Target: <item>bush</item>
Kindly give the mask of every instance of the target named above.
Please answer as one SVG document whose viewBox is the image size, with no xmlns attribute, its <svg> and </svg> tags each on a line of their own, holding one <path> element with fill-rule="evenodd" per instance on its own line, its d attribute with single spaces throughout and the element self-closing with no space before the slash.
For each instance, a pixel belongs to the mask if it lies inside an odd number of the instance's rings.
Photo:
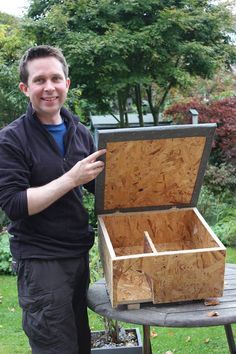
<svg viewBox="0 0 236 354">
<path fill-rule="evenodd" d="M 5 226 L 6 227 L 8 225 L 9 221 L 8 217 L 6 215 L 3 210 L 0 209 L 0 232 L 2 232 Z"/>
<path fill-rule="evenodd" d="M 198 205 L 199 210 L 213 230 L 220 239 L 226 246 L 230 246 L 236 244 L 236 219 L 235 196 L 230 195 L 229 191 L 219 194 L 215 194 L 205 184 L 201 190 Z"/>
<path fill-rule="evenodd" d="M 98 250 L 98 238 L 96 234 L 95 241 L 93 248 L 90 251 L 90 277 L 91 283 L 93 283 L 100 279 L 104 276 L 101 262 L 100 257 Z"/>
<path fill-rule="evenodd" d="M 214 231 L 223 243 L 227 246 L 236 246 L 236 209 L 234 208 L 229 208 L 223 212 L 220 218 L 220 219 L 213 228 Z"/>
<path fill-rule="evenodd" d="M 223 163 L 218 166 L 212 165 L 208 165 L 205 175 L 204 180 L 204 184 L 215 194 L 221 194 L 222 199 L 223 195 L 229 193 L 230 195 L 235 192 L 236 180 L 236 169 L 233 165 Z"/>
<path fill-rule="evenodd" d="M 9 235 L 7 232 L 3 232 L 1 233 L 0 234 L 0 274 L 12 274 L 12 257 L 10 252 L 9 239 Z"/>
<path fill-rule="evenodd" d="M 203 186 L 200 194 L 198 204 L 198 208 L 201 213 L 204 217 L 208 224 L 212 226 L 216 224 L 218 222 L 223 211 L 228 208 L 228 204 L 223 202 L 219 200 L 219 197 L 214 194 L 207 186 Z"/>
<path fill-rule="evenodd" d="M 198 100 L 192 100 L 185 103 L 181 103 L 175 104 L 170 107 L 164 112 L 165 116 L 171 116 L 176 123 L 186 124 L 191 123 L 191 117 L 189 113 L 189 109 L 193 108 L 197 110 L 199 114 L 199 123 L 217 123 L 217 127 L 214 141 L 213 150 L 214 162 L 221 160 L 221 162 L 227 161 L 236 162 L 236 122 L 235 118 L 236 114 L 236 97 L 235 97 L 212 101 L 207 104 Z"/>
<path fill-rule="evenodd" d="M 89 215 L 89 223 L 95 230 L 97 227 L 97 219 L 95 214 L 94 203 L 94 198 L 95 198 L 93 194 L 89 193 L 85 188 L 83 191 L 83 204 L 87 211 Z"/>
</svg>

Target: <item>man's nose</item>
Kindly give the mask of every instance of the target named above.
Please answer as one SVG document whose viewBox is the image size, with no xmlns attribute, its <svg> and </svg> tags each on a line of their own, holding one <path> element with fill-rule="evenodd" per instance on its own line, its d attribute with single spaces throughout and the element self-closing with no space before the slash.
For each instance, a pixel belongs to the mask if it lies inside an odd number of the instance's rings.
<svg viewBox="0 0 236 354">
<path fill-rule="evenodd" d="M 44 90 L 47 91 L 53 91 L 55 88 L 53 82 L 51 80 L 47 80 L 45 83 Z"/>
</svg>

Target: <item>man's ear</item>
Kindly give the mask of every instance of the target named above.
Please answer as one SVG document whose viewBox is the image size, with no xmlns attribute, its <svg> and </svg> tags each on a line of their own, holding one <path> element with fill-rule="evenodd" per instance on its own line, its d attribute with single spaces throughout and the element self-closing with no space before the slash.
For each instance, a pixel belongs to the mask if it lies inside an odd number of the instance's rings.
<svg viewBox="0 0 236 354">
<path fill-rule="evenodd" d="M 19 84 L 19 88 L 22 93 L 24 93 L 28 98 L 29 94 L 28 91 L 28 87 L 25 83 L 21 82 Z"/>
<path fill-rule="evenodd" d="M 67 90 L 69 90 L 70 84 L 71 83 L 70 78 L 67 78 L 66 81 L 66 86 Z"/>
</svg>

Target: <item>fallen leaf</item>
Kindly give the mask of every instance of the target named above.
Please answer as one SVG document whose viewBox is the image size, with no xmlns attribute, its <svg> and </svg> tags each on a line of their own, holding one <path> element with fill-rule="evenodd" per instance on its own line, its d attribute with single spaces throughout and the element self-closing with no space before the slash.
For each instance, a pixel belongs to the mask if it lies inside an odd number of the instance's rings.
<svg viewBox="0 0 236 354">
<path fill-rule="evenodd" d="M 169 351 L 165 352 L 165 354 L 173 354 L 173 352 L 172 351 Z"/>
<path fill-rule="evenodd" d="M 174 336 L 174 332 L 173 331 L 169 331 L 168 334 L 170 336 Z"/>
<path fill-rule="evenodd" d="M 204 341 L 205 344 L 208 344 L 210 342 L 210 338 L 206 338 Z"/>
<path fill-rule="evenodd" d="M 215 317 L 219 316 L 219 313 L 216 311 L 210 311 L 212 312 L 208 312 L 208 317 Z"/>
<path fill-rule="evenodd" d="M 0 325 L 0 329 L 4 328 L 2 327 L 4 326 Z"/>
<path fill-rule="evenodd" d="M 9 308 L 7 309 L 11 312 L 15 312 L 16 310 L 14 307 L 13 308 Z"/>
<path fill-rule="evenodd" d="M 208 298 L 210 299 L 206 299 L 204 302 L 204 305 L 207 306 L 215 306 L 219 304 L 221 302 L 216 298 Z"/>
<path fill-rule="evenodd" d="M 189 335 L 186 339 L 186 342 L 190 342 L 191 341 L 191 337 Z"/>
<path fill-rule="evenodd" d="M 152 332 L 151 330 L 150 336 L 153 338 L 158 336 L 158 334 L 153 330 Z"/>
</svg>

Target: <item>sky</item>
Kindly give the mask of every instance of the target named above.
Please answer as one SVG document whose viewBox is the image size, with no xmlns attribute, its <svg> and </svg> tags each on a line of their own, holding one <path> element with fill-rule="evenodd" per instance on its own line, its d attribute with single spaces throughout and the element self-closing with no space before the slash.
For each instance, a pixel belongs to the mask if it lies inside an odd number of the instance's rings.
<svg viewBox="0 0 236 354">
<path fill-rule="evenodd" d="M 1 0 L 0 3 L 0 11 L 3 12 L 16 16 L 22 16 L 24 11 L 24 8 L 27 7 L 28 3 L 28 0 Z"/>
<path fill-rule="evenodd" d="M 22 16 L 23 12 L 24 14 L 24 9 L 27 8 L 28 2 L 28 0 L 0 0 L 0 10 L 1 12 L 5 12 L 12 15 L 17 16 Z M 213 2 L 221 2 L 224 0 L 216 0 Z M 236 5 L 233 10 L 234 13 L 236 13 Z"/>
</svg>

